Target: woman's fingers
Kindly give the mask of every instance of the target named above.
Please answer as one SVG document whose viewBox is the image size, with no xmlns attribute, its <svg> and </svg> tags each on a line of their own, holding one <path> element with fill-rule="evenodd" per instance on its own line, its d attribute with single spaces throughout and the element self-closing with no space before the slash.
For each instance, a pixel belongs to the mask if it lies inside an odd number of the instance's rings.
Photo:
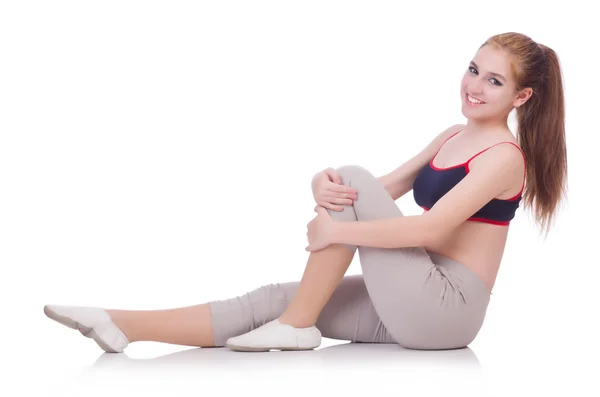
<svg viewBox="0 0 600 397">
<path fill-rule="evenodd" d="M 326 201 L 337 204 L 350 205 L 354 204 L 353 203 L 353 199 L 351 198 L 346 198 L 332 197 L 330 196 L 325 198 Z"/>
<path fill-rule="evenodd" d="M 353 194 L 357 194 L 357 190 L 351 186 L 343 185 L 332 183 L 331 185 L 327 186 L 327 188 L 336 194 L 342 193 L 346 193 L 351 195 Z"/>
<path fill-rule="evenodd" d="M 324 203 L 326 204 L 322 206 L 324 207 L 331 210 L 338 211 L 343 211 L 343 207 L 339 206 L 329 203 Z M 316 210 L 316 206 L 315 208 L 315 212 L 317 212 Z"/>
</svg>

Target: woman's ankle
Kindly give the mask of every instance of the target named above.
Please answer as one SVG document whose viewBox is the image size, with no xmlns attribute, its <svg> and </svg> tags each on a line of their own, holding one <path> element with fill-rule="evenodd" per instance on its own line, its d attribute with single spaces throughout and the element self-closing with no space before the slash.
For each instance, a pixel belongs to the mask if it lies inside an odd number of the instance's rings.
<svg viewBox="0 0 600 397">
<path fill-rule="evenodd" d="M 130 343 L 135 342 L 140 340 L 135 330 L 135 324 L 131 320 L 131 316 L 129 316 L 127 310 L 105 309 L 105 311 L 110 315 L 111 319 L 115 324 L 125 335 Z"/>
</svg>

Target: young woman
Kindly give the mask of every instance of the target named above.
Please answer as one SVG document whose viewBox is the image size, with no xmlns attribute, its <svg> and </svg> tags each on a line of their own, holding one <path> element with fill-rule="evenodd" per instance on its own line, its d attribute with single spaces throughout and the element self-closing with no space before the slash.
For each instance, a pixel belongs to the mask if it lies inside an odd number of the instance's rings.
<svg viewBox="0 0 600 397">
<path fill-rule="evenodd" d="M 301 281 L 266 285 L 231 299 L 213 301 L 189 307 L 151 311 L 110 310 L 97 307 L 48 305 L 43 308 L 47 316 L 92 338 L 107 352 L 120 352 L 133 341 L 153 341 L 202 347 L 227 346 L 234 350 L 256 351 L 312 349 L 320 345 L 322 336 L 355 342 L 392 343 L 411 349 L 452 349 L 465 347 L 473 341 L 482 326 L 505 246 L 510 222 L 521 202 L 532 208 L 535 198 L 535 219 L 546 232 L 566 191 L 567 169 L 563 90 L 559 59 L 554 51 L 522 34 L 510 32 L 490 37 L 479 49 L 465 71 L 460 88 L 463 115 L 468 119 L 466 124 L 452 126 L 435 137 L 421 152 L 389 174 L 378 178 L 358 165 L 348 165 L 318 173 L 313 180 L 317 216 L 308 224 L 309 259 Z M 396 200 L 411 190 L 423 213 L 416 216 L 404 216 L 395 204 Z M 362 275 L 344 276 L 358 248 Z M 518 124 L 517 140 L 506 124 L 509 114 L 515 107 Z"/>
</svg>

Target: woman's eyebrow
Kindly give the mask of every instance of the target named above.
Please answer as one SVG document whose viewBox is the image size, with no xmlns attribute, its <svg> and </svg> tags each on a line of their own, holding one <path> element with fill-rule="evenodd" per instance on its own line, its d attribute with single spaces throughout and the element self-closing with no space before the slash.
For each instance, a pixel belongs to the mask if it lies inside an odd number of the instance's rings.
<svg viewBox="0 0 600 397">
<path fill-rule="evenodd" d="M 506 78 L 502 75 L 498 73 L 490 72 L 491 75 L 494 75 L 499 77 L 506 81 Z M 474 63 L 476 62 L 471 61 L 471 65 L 472 64 L 478 69 L 480 68 Z"/>
</svg>

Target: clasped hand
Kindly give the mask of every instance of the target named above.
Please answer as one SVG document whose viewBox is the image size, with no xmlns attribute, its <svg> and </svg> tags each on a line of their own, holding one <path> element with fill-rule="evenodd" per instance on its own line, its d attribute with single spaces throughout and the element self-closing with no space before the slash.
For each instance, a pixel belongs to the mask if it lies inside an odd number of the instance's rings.
<svg viewBox="0 0 600 397">
<path fill-rule="evenodd" d="M 331 216 L 325 207 L 318 205 L 314 209 L 317 214 L 317 216 L 310 221 L 307 226 L 307 236 L 309 244 L 305 249 L 307 251 L 317 251 L 327 247 L 328 246 L 333 243 L 333 232 L 336 222 Z"/>
</svg>

